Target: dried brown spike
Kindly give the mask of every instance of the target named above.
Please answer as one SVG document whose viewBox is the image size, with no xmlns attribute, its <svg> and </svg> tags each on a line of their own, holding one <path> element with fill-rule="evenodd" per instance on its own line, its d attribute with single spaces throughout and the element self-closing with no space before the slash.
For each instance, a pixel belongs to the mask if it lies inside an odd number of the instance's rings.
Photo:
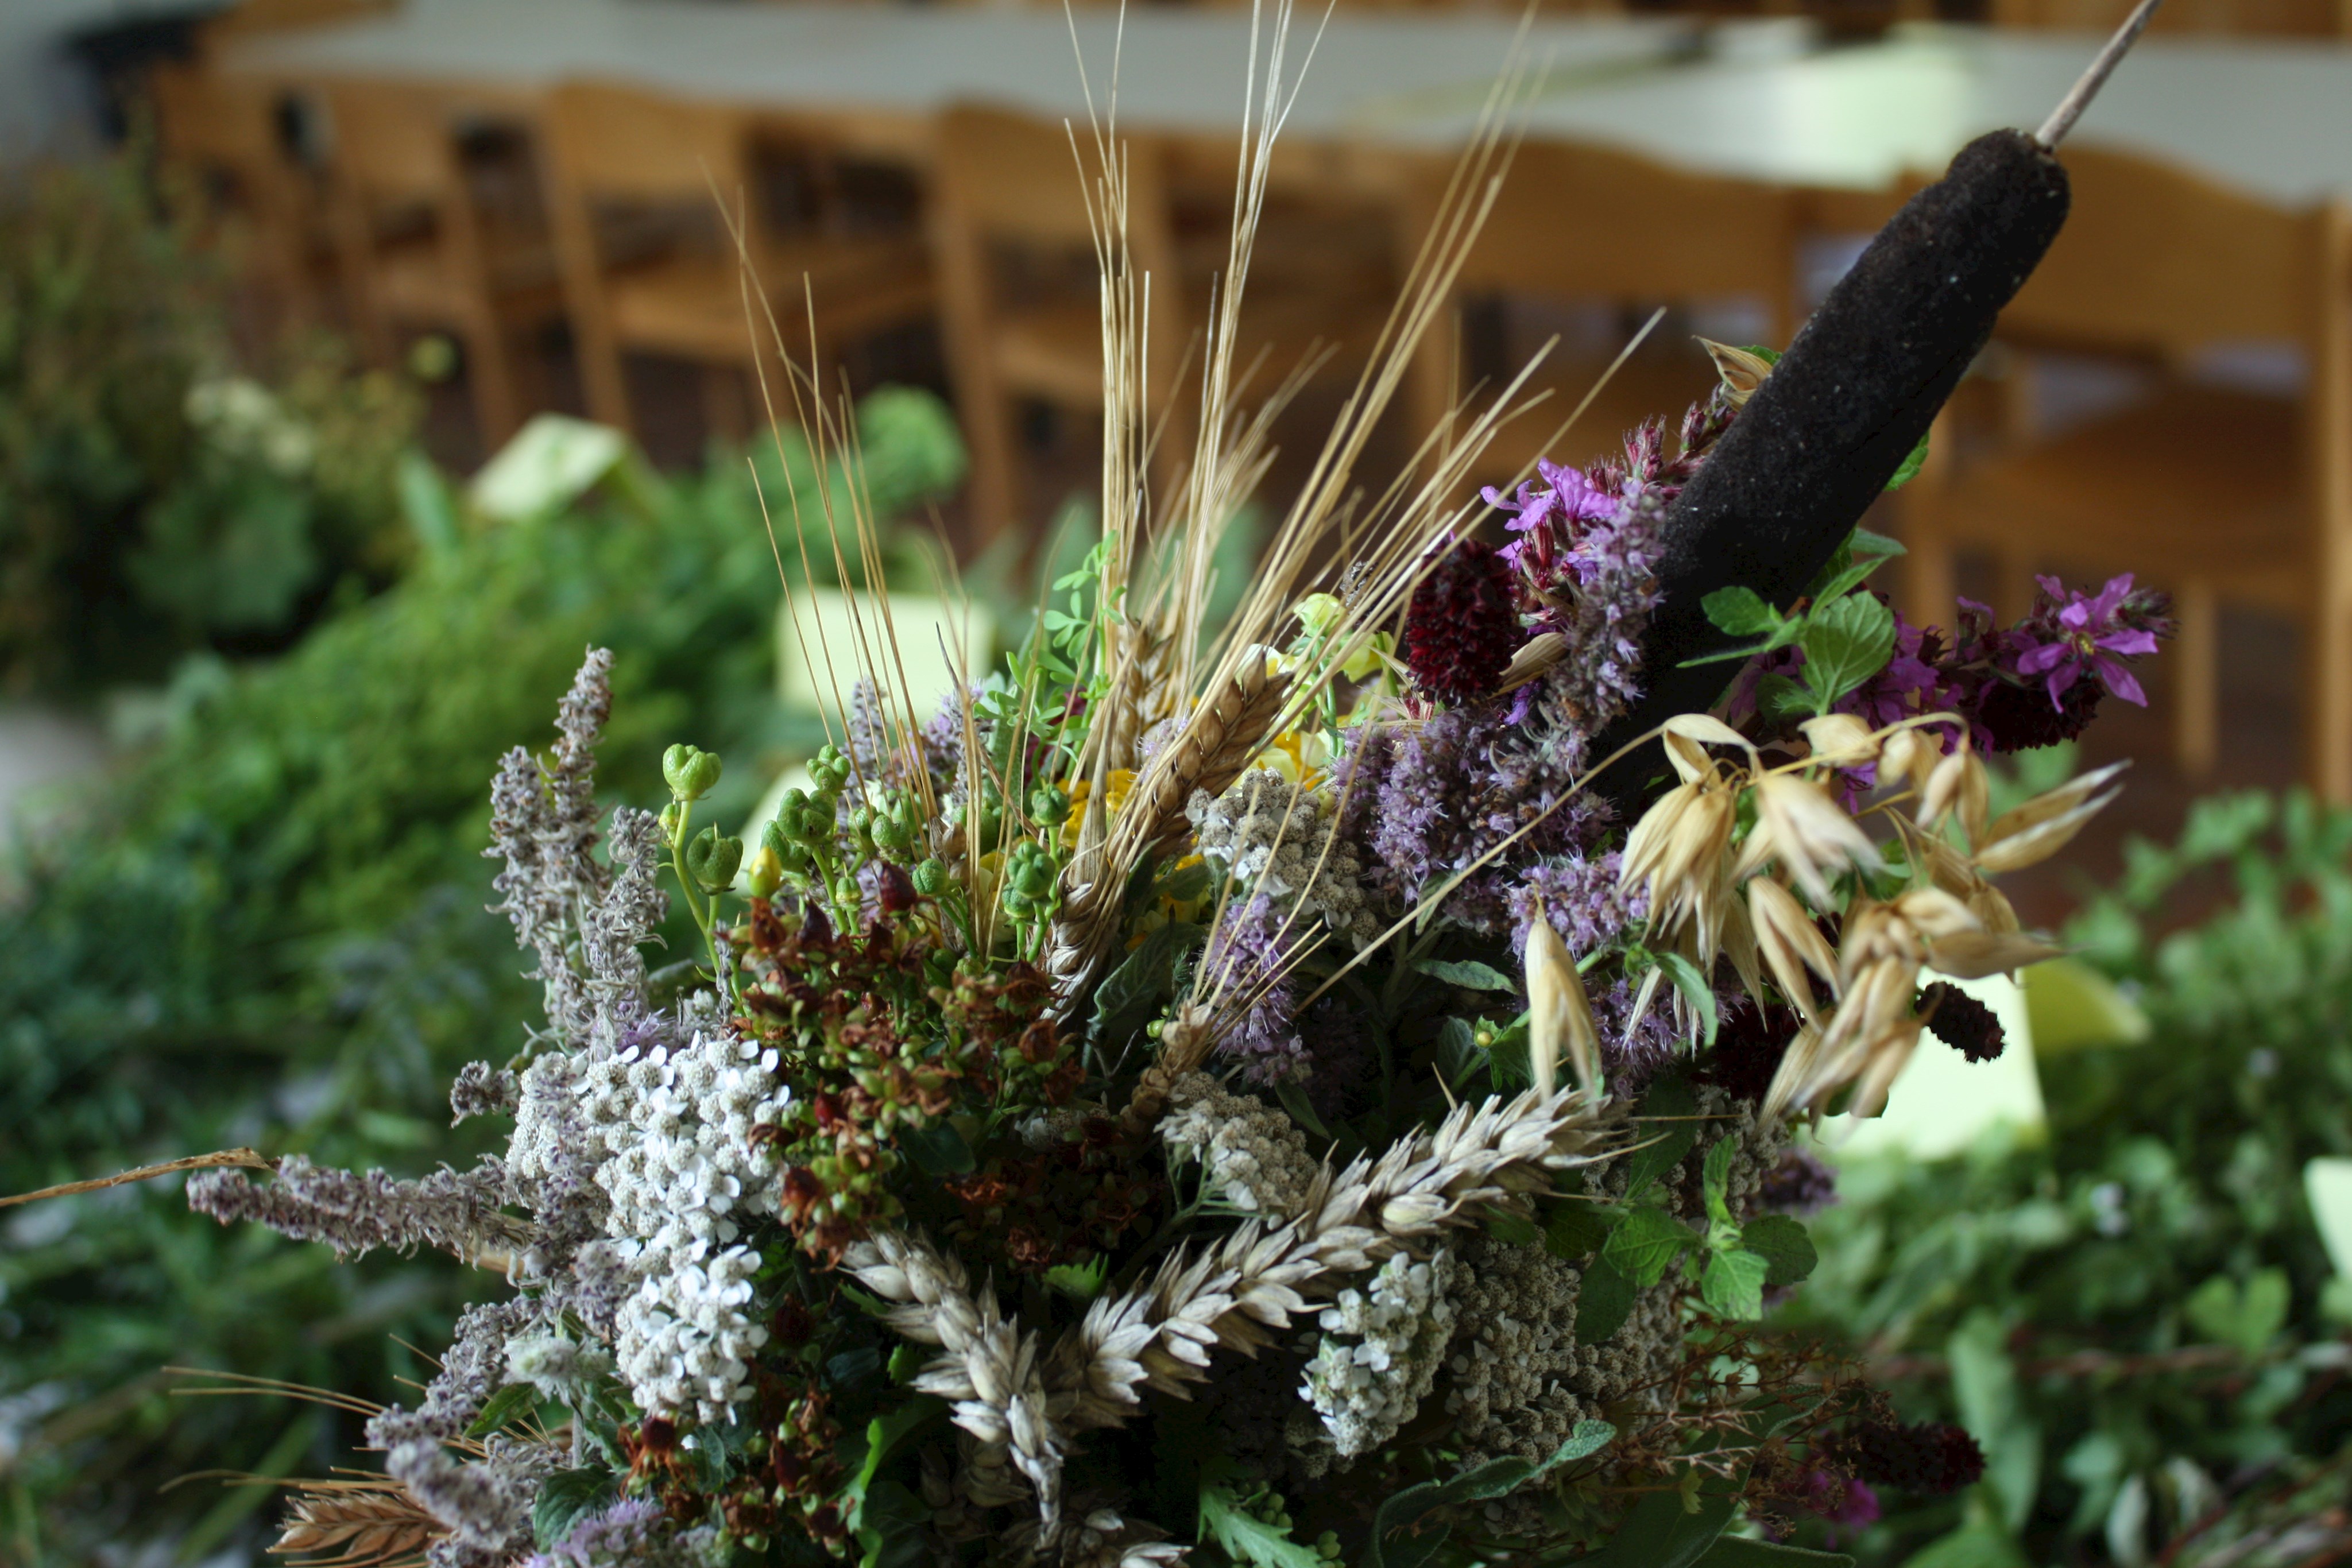
<svg viewBox="0 0 2352 1568">
<path fill-rule="evenodd" d="M 446 1528 L 401 1489 L 366 1484 L 312 1483 L 314 1488 L 296 1495 L 278 1542 L 268 1549 L 273 1555 L 333 1553 L 329 1556 L 308 1556 L 300 1568 L 383 1568 L 421 1559 L 427 1547 L 446 1533 Z"/>
</svg>

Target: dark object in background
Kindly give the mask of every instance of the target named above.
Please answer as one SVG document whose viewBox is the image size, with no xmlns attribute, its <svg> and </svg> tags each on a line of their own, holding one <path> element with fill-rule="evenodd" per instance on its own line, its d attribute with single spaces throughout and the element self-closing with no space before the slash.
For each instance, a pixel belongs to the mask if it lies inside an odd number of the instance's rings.
<svg viewBox="0 0 2352 1568">
<path fill-rule="evenodd" d="M 2005 1051 L 2005 1032 L 1997 1016 L 1985 1004 L 1947 982 L 1937 982 L 1922 989 L 1918 999 L 1933 1032 L 1973 1063 L 1997 1060 Z"/>
<path fill-rule="evenodd" d="M 1716 589 L 1743 582 L 1780 607 L 1789 605 L 1853 528 L 1921 437 L 2063 225 L 2069 203 L 2065 173 L 2053 156 L 2025 131 L 2001 131 L 1979 138 L 1957 154 L 1944 178 L 1914 196 L 1877 235 L 1799 335 L 1669 512 L 1659 578 L 1665 595 L 1653 619 L 1644 651 L 1648 695 L 1593 747 L 1600 756 L 1677 713 L 1706 709 L 1726 684 L 1726 666 L 1683 664 L 1732 644 L 1706 618 L 1701 601 Z"/>
</svg>

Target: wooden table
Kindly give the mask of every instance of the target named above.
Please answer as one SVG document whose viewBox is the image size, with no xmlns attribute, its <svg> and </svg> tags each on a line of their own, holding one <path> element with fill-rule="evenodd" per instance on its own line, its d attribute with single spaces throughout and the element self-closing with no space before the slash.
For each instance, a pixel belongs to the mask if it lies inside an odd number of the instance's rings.
<svg viewBox="0 0 2352 1568">
<path fill-rule="evenodd" d="M 1069 21 L 1059 10 L 913 7 L 887 5 L 708 5 L 690 0 L 411 0 L 398 14 L 331 29 L 236 41 L 230 66 L 292 81 L 342 75 L 431 81 L 518 103 L 565 76 L 600 76 L 821 120 L 874 148 L 922 156 L 930 117 L 955 99 L 990 101 L 1045 114 L 1083 116 L 1087 106 Z M 1907 170 L 1938 169 L 1969 137 L 1995 126 L 2037 124 L 2096 47 L 2093 37 L 1927 26 L 1901 28 L 1879 43 L 1822 50 L 1802 23 L 1734 24 L 1705 32 L 1683 20 L 1583 17 L 1538 23 L 1529 43 L 1550 74 L 1529 115 L 1531 134 L 1612 142 L 1700 171 L 1832 191 L 1883 190 Z M 2255 194 L 2297 204 L 2352 189 L 2352 45 L 2156 37 L 2144 40 L 2084 120 L 2075 135 L 2184 162 Z M 1517 22 L 1492 12 L 1380 16 L 1341 12 L 1321 37 L 1284 134 L 1294 145 L 1436 150 L 1460 141 L 1510 49 Z M 1097 107 L 1108 105 L 1115 47 L 1122 125 L 1230 143 L 1241 114 L 1251 36 L 1246 10 L 1148 8 L 1118 18 L 1102 8 L 1081 12 L 1074 28 Z M 1314 32 L 1304 18 L 1290 41 L 1293 74 Z"/>
</svg>

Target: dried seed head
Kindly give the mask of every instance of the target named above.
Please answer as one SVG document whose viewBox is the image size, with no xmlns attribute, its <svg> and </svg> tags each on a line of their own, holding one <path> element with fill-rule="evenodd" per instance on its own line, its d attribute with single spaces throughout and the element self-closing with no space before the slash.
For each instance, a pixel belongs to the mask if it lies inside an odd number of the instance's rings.
<svg viewBox="0 0 2352 1568">
<path fill-rule="evenodd" d="M 1814 974 L 1835 988 L 1837 969 L 1836 955 L 1808 913 L 1787 889 L 1769 878 L 1758 877 L 1747 883 L 1748 911 L 1760 955 L 1784 995 L 1808 1022 L 1818 1022 L 1817 1003 L 1811 980 Z"/>
<path fill-rule="evenodd" d="M 1970 837 L 1979 847 L 1973 860 L 1982 871 L 1997 874 L 2038 863 L 2065 845 L 2085 823 L 2121 793 L 2119 787 L 2096 795 L 2092 793 L 2126 765 L 2120 762 L 2081 777 L 2023 803 Z"/>
<path fill-rule="evenodd" d="M 1758 818 L 1733 873 L 1734 880 L 1744 879 L 1777 859 L 1819 907 L 1829 908 L 1833 902 L 1828 876 L 1845 867 L 1866 873 L 1881 868 L 1880 855 L 1865 832 L 1821 785 L 1790 773 L 1759 776 L 1753 786 Z"/>
<path fill-rule="evenodd" d="M 1880 739 L 1861 718 L 1847 714 L 1829 714 L 1804 721 L 1799 727 L 1808 740 L 1811 754 L 1810 760 L 1815 764 L 1841 767 L 1858 767 L 1875 761 L 1881 754 Z"/>
<path fill-rule="evenodd" d="M 1927 780 L 1941 758 L 1937 740 L 1918 727 L 1897 728 L 1886 736 L 1880 748 L 1876 776 L 1880 787 L 1891 787 L 1899 782 L 1906 782 L 1916 789 L 1924 789 Z"/>
<path fill-rule="evenodd" d="M 1542 632 L 1520 646 L 1503 673 L 1497 686 L 1498 694 L 1511 692 L 1538 677 L 1564 656 L 1569 645 L 1566 636 L 1557 632 Z"/>
<path fill-rule="evenodd" d="M 1981 842 L 1990 800 L 1989 780 L 1982 764 L 1971 748 L 1963 746 L 1940 760 L 1929 773 L 1922 800 L 1921 821 L 1931 825 L 1956 811 L 1972 843 Z"/>
<path fill-rule="evenodd" d="M 1717 368 L 1727 399 L 1734 408 L 1743 407 L 1771 372 L 1774 362 L 1749 350 L 1724 344 L 1702 337 L 1697 340 L 1709 354 Z"/>
<path fill-rule="evenodd" d="M 1597 1096 L 1601 1082 L 1597 1029 L 1575 962 L 1541 907 L 1529 929 L 1524 962 L 1529 1003 L 1530 1056 L 1538 1089 L 1548 1097 L 1555 1091 L 1558 1063 L 1565 1057 L 1581 1092 Z"/>
</svg>

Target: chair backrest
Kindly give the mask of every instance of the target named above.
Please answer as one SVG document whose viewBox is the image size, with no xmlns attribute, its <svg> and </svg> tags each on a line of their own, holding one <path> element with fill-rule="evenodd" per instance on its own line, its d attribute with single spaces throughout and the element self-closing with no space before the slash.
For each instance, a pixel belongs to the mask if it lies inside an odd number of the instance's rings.
<svg viewBox="0 0 2352 1568">
<path fill-rule="evenodd" d="M 1752 295 L 1764 300 L 1779 326 L 1785 324 L 1795 286 L 1798 204 L 1790 192 L 1779 187 L 1686 172 L 1625 152 L 1582 143 L 1528 142 L 1517 151 L 1492 210 L 1458 277 L 1461 288 L 1662 304 Z M 1433 166 L 1425 178 L 1433 183 L 1420 205 L 1432 212 L 1447 172 Z"/>
<path fill-rule="evenodd" d="M 942 115 L 937 131 L 937 169 L 943 199 L 951 204 L 957 219 L 982 237 L 1051 246 L 1082 247 L 1091 244 L 1087 188 L 1098 179 L 1100 163 L 1090 131 L 1081 126 L 1076 135 L 1079 156 L 1074 156 L 1072 135 L 1063 123 L 992 108 L 958 105 Z M 1130 140 L 1127 144 L 1130 244 L 1142 260 L 1166 228 L 1166 196 L 1157 150 L 1149 141 Z"/>
<path fill-rule="evenodd" d="M 2001 335 L 2015 340 L 2178 359 L 2216 343 L 2292 340 L 2308 345 L 2317 329 L 2322 291 L 2323 213 L 2284 209 L 2164 162 L 2087 146 L 2070 146 L 2064 155 L 2073 194 L 2068 221 L 2047 256 L 2001 318 Z"/>
<path fill-rule="evenodd" d="M 648 203 L 707 203 L 714 186 L 729 203 L 747 185 L 749 120 L 739 110 L 604 81 L 582 80 L 564 83 L 548 97 L 545 122 L 562 180 L 588 200 Z"/>
<path fill-rule="evenodd" d="M 444 100 L 429 89 L 377 82 L 337 81 L 325 91 L 332 134 L 332 164 L 338 178 L 373 200 L 446 202 L 461 193 L 463 183 L 455 130 Z"/>
<path fill-rule="evenodd" d="M 190 165 L 218 167 L 242 172 L 273 169 L 285 161 L 272 99 L 268 90 L 195 63 L 164 62 L 150 68 L 146 89 L 155 119 L 159 144 L 166 158 Z"/>
</svg>

